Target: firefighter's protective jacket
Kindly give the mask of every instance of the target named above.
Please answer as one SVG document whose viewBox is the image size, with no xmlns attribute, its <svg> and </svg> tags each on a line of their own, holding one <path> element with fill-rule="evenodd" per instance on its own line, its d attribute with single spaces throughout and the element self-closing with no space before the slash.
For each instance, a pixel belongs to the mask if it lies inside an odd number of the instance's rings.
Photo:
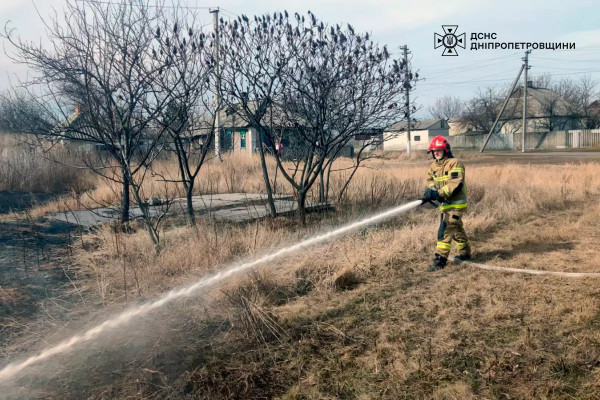
<svg viewBox="0 0 600 400">
<path fill-rule="evenodd" d="M 463 209 L 467 207 L 466 187 L 464 182 L 465 176 L 465 170 L 463 164 L 454 158 L 445 157 L 440 160 L 435 160 L 431 165 L 428 172 L 429 177 L 427 181 L 428 187 L 437 189 L 442 202 L 440 210 L 459 209 Z"/>
</svg>

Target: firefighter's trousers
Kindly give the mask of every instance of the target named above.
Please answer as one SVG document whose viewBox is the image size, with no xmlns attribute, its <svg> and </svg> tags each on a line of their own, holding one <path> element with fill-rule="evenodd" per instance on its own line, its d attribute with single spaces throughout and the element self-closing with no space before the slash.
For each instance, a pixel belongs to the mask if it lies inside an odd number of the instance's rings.
<svg viewBox="0 0 600 400">
<path fill-rule="evenodd" d="M 470 245 L 467 234 L 464 229 L 462 220 L 464 212 L 462 209 L 450 209 L 442 211 L 440 219 L 440 226 L 438 232 L 438 239 L 436 253 L 445 258 L 448 258 L 451 249 L 452 239 L 456 242 L 459 254 L 470 255 Z"/>
</svg>

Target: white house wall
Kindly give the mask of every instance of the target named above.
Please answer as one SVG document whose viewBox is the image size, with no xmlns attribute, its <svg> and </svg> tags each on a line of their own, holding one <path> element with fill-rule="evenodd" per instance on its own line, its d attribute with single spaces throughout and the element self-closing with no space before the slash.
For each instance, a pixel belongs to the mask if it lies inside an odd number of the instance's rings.
<svg viewBox="0 0 600 400">
<path fill-rule="evenodd" d="M 549 130 L 546 128 L 549 124 L 549 118 L 527 118 L 527 132 L 546 132 Z M 577 129 L 579 126 L 579 121 L 571 117 L 554 117 L 555 131 L 562 130 Z M 516 119 L 514 120 L 506 121 L 502 126 L 501 133 L 505 134 L 512 133 L 522 133 L 522 119 Z"/>
<path fill-rule="evenodd" d="M 383 149 L 386 151 L 402 151 L 407 149 L 407 132 L 402 132 L 398 133 L 392 132 L 384 132 L 384 140 Z M 419 150 L 421 149 L 426 150 L 429 145 L 429 130 L 415 130 L 417 131 L 411 131 L 412 142 L 411 140 L 411 149 Z M 446 134 L 447 136 L 447 129 Z"/>
</svg>

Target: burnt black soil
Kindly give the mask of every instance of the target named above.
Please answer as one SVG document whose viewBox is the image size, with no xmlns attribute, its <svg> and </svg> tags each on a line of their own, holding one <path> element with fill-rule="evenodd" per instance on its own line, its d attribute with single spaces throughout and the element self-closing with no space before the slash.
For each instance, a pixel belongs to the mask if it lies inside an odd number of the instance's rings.
<svg viewBox="0 0 600 400">
<path fill-rule="evenodd" d="M 0 214 L 5 214 L 9 212 L 16 212 L 26 210 L 38 204 L 42 204 L 56 197 L 56 194 L 46 193 L 36 193 L 17 191 L 0 191 Z"/>
<path fill-rule="evenodd" d="M 4 349 L 12 337 L 38 318 L 42 310 L 44 302 L 58 302 L 69 296 L 70 246 L 75 239 L 74 226 L 64 222 L 40 218 L 34 219 L 22 214 L 14 219 L 0 221 L 0 348 Z M 8 197 L 6 192 L 2 192 L 2 200 L 10 199 L 9 203 L 2 201 L 3 209 L 9 208 L 13 210 L 17 207 L 25 207 L 36 199 L 30 195 L 25 193 L 21 198 L 13 191 Z M 0 358 L 5 357 L 4 351 L 0 351 Z"/>
</svg>

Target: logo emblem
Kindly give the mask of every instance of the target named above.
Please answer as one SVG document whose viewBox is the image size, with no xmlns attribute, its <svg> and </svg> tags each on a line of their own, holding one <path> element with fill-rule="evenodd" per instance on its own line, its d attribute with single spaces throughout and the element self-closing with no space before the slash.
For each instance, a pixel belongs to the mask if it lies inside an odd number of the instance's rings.
<svg viewBox="0 0 600 400">
<path fill-rule="evenodd" d="M 434 48 L 436 49 L 444 45 L 444 50 L 441 56 L 457 56 L 458 54 L 456 48 L 457 46 L 466 49 L 466 32 L 456 36 L 458 25 L 441 25 L 444 32 L 444 36 L 434 32 Z"/>
</svg>

